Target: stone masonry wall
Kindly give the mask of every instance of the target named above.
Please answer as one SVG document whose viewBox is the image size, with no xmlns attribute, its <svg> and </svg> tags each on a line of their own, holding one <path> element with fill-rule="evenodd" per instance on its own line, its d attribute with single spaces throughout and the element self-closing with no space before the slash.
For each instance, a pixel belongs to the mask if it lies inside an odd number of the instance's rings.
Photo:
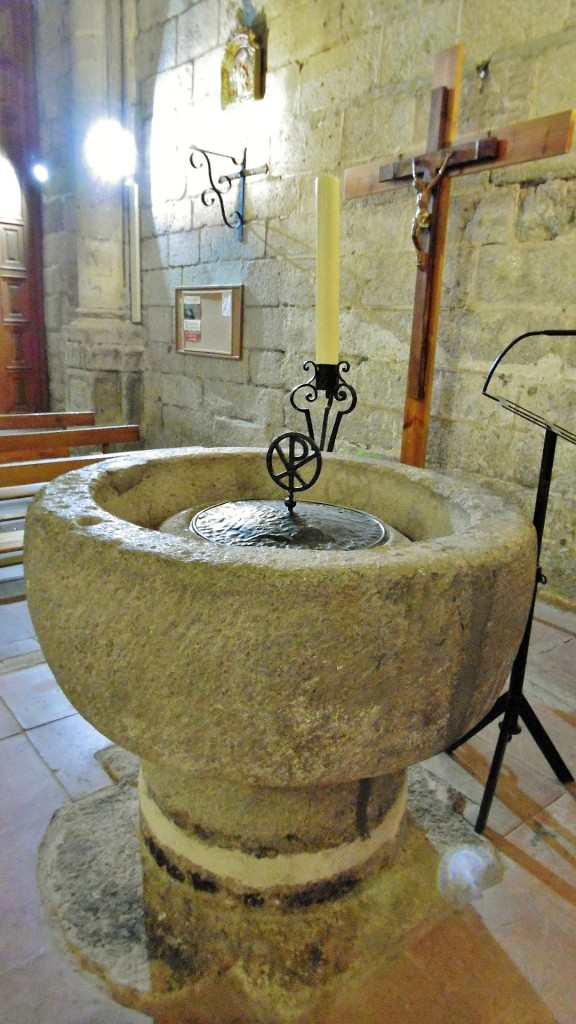
<svg viewBox="0 0 576 1024">
<path fill-rule="evenodd" d="M 128 85 L 132 38 L 128 28 L 132 0 L 91 0 L 36 0 L 37 84 L 39 101 L 42 156 L 50 170 L 50 179 L 43 189 L 44 274 L 51 408 L 94 409 L 99 424 L 141 419 L 142 361 L 144 350 L 141 326 L 131 321 L 127 267 L 127 202 L 123 183 L 100 182 L 89 169 L 84 155 L 84 143 L 89 127 L 100 118 L 131 114 L 131 98 Z"/>
<path fill-rule="evenodd" d="M 41 118 L 42 157 L 49 168 L 57 169 L 57 181 L 43 192 L 43 221 L 45 313 L 51 407 L 65 408 L 64 354 L 61 333 L 62 329 L 73 317 L 78 304 L 76 264 L 74 185 L 70 155 L 73 151 L 72 123 L 73 117 L 72 60 L 68 29 L 68 3 L 44 4 L 36 9 L 36 57 L 38 69 L 37 80 Z"/>
<path fill-rule="evenodd" d="M 346 167 L 424 148 L 432 73 L 437 52 L 460 41 L 466 49 L 458 132 L 477 132 L 576 107 L 576 2 L 572 0 L 502 0 L 496 9 L 484 0 L 243 0 L 136 0 L 137 26 L 136 51 L 142 169 L 142 274 L 144 319 L 148 341 L 143 424 L 148 445 L 266 445 L 286 426 L 301 426 L 286 400 L 290 388 L 303 379 L 302 362 L 314 356 L 314 178 L 320 171 L 342 175 Z M 446 471 L 478 475 L 496 489 L 513 492 L 531 515 L 544 432 L 482 397 L 481 387 L 493 359 L 515 335 L 540 328 L 576 328 L 575 250 L 576 160 L 574 151 L 567 156 L 454 179 L 439 330 L 428 466 Z M 414 191 L 409 187 L 377 197 L 343 202 L 341 238 L 341 358 L 348 358 L 360 401 L 341 431 L 341 448 L 399 456 L 415 273 L 410 227 L 414 211 Z M 243 354 L 241 361 L 179 354 L 175 350 L 174 293 L 179 286 L 244 285 Z M 554 340 L 515 356 L 505 379 L 518 397 L 538 402 L 574 430 L 576 348 Z M 547 527 L 545 565 L 550 591 L 575 603 L 576 530 L 576 447 L 560 440 Z M 245 242 L 220 222 L 218 207 L 205 208 L 199 196 L 208 181 L 187 162 L 192 144 L 238 156 L 247 145 L 249 167 L 269 163 L 269 174 L 247 179 Z M 266 78 L 264 99 L 220 110 L 220 71 L 224 48 L 233 31 L 238 7 L 265 39 Z"/>
</svg>

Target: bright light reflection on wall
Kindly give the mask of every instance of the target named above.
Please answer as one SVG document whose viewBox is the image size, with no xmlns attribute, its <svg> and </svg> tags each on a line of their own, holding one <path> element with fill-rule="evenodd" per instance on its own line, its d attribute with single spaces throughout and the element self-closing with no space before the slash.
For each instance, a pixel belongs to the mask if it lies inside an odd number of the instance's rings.
<svg viewBox="0 0 576 1024">
<path fill-rule="evenodd" d="M 47 167 L 44 163 L 40 162 L 35 162 L 32 167 L 32 174 L 36 181 L 40 184 L 44 184 L 48 182 L 49 178 L 49 172 Z"/>
<path fill-rule="evenodd" d="M 192 146 L 227 154 L 241 159 L 243 151 L 247 147 L 249 167 L 270 163 L 270 138 L 278 134 L 286 101 L 282 85 L 274 86 L 271 76 L 267 82 L 265 96 L 261 100 L 239 104 L 225 110 L 221 108 L 219 65 L 211 61 L 198 60 L 194 68 L 194 97 L 190 68 L 180 67 L 160 74 L 156 79 L 149 142 L 149 165 L 152 214 L 156 232 L 162 233 L 174 226 L 174 202 L 196 196 L 208 186 L 207 174 L 191 169 L 189 161 Z M 235 169 L 227 162 L 214 168 L 217 175 Z M 214 224 L 221 223 L 217 208 L 212 216 Z M 233 186 L 232 198 L 236 195 L 236 186 Z"/>
<path fill-rule="evenodd" d="M 188 150 L 190 127 L 182 127 L 189 124 L 189 111 L 180 113 L 177 108 L 178 97 L 164 78 L 160 78 L 156 84 L 154 97 L 153 114 L 150 131 L 150 157 L 149 161 L 152 213 L 157 232 L 165 229 L 171 221 L 169 204 L 183 197 L 186 191 Z"/>
<path fill-rule="evenodd" d="M 114 184 L 130 178 L 134 175 L 136 164 L 136 149 L 133 137 L 119 122 L 113 119 L 101 119 L 94 123 L 87 133 L 84 145 L 84 155 L 93 175 L 103 182 Z"/>
</svg>

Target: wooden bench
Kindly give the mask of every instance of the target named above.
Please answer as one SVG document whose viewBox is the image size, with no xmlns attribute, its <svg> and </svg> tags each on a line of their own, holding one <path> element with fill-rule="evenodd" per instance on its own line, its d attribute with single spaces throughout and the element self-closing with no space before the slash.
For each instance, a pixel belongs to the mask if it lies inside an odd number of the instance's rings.
<svg viewBox="0 0 576 1024">
<path fill-rule="evenodd" d="M 117 426 L 86 426 L 39 430 L 0 430 L 0 464 L 13 462 L 71 457 L 72 449 L 91 447 L 99 447 L 101 454 L 108 454 L 111 445 L 122 444 L 139 441 L 139 429 L 137 425 L 119 425 Z"/>
<path fill-rule="evenodd" d="M 125 451 L 111 451 L 111 446 L 137 444 L 140 440 L 139 426 L 135 424 L 96 426 L 94 412 L 56 412 L 58 413 L 0 414 L 0 566 L 22 564 L 25 510 L 34 494 L 47 482 L 69 471 L 107 459 L 113 459 L 124 455 Z"/>
<path fill-rule="evenodd" d="M 96 426 L 95 413 L 90 411 L 73 412 L 35 413 L 11 414 L 0 414 L 0 431 L 8 429 L 19 430 L 51 429 L 60 428 L 65 429 L 71 426 Z"/>
</svg>

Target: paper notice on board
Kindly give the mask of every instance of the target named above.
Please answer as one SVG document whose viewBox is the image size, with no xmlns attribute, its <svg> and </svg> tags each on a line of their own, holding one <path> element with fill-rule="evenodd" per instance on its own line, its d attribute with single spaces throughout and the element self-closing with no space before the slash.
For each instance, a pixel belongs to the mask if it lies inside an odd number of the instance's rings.
<svg viewBox="0 0 576 1024">
<path fill-rule="evenodd" d="M 229 291 L 227 291 L 222 293 L 222 317 L 231 317 L 232 313 L 232 293 Z"/>
<path fill-rule="evenodd" d="M 200 343 L 202 334 L 201 329 L 202 308 L 200 296 L 189 295 L 183 303 L 183 332 L 185 345 Z"/>
</svg>

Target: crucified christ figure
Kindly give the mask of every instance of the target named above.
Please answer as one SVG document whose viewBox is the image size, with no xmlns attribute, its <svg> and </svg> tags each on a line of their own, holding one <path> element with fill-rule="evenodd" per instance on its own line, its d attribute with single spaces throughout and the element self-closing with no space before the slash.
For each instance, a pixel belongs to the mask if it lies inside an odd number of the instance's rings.
<svg viewBox="0 0 576 1024">
<path fill-rule="evenodd" d="M 426 182 L 424 177 L 419 178 L 416 173 L 416 161 L 412 160 L 412 168 L 413 186 L 417 196 L 417 209 L 412 224 L 411 238 L 417 253 L 417 265 L 420 270 L 427 270 L 428 255 L 423 246 L 422 233 L 429 230 L 432 216 L 430 208 L 430 202 L 433 190 L 444 172 L 450 156 L 450 150 L 445 156 L 441 165 L 430 181 Z"/>
</svg>

